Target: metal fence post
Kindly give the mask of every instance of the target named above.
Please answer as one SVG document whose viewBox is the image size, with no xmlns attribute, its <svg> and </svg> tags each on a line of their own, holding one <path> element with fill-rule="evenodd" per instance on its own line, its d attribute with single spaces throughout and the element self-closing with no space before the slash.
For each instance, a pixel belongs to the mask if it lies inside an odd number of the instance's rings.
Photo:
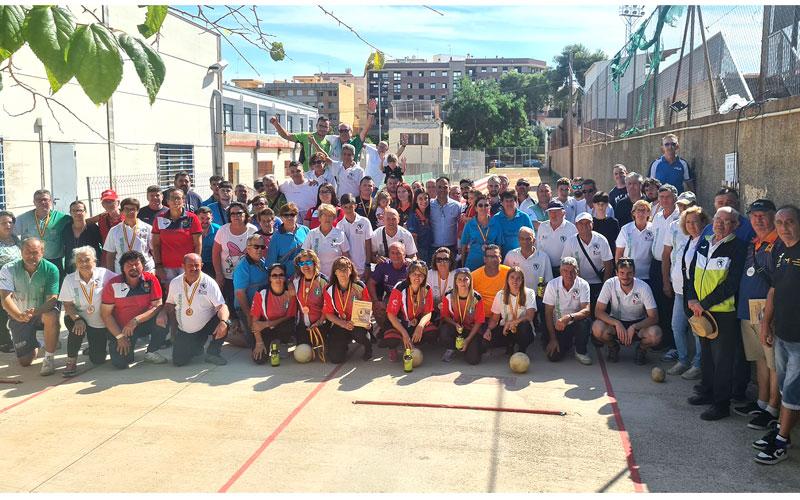
<svg viewBox="0 0 800 500">
<path fill-rule="evenodd" d="M 91 218 L 93 216 L 92 197 L 92 191 L 91 186 L 90 177 L 87 176 L 86 178 L 87 190 L 88 202 L 89 214 Z"/>
</svg>

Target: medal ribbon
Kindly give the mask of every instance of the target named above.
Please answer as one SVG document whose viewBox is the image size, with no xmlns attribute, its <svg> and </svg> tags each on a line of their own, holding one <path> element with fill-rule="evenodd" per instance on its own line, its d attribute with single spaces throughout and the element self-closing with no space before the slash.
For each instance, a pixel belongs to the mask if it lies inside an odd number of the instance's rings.
<svg viewBox="0 0 800 500">
<path fill-rule="evenodd" d="M 132 235 L 131 240 L 132 241 L 128 242 L 127 233 L 127 224 L 123 224 L 122 229 L 125 242 L 128 251 L 132 251 L 135 243 L 138 231 L 138 218 L 135 225 L 132 229 Z"/>
<path fill-rule="evenodd" d="M 188 308 L 191 308 L 192 303 L 202 277 L 198 277 L 198 278 L 194 284 L 190 295 L 185 279 L 182 282 L 183 286 Z"/>
<path fill-rule="evenodd" d="M 338 286 L 336 288 L 339 293 L 340 309 L 340 313 L 343 320 L 346 315 L 346 306 L 350 301 L 351 294 L 352 290 L 352 286 L 353 285 L 349 284 L 347 294 L 343 302 L 342 299 L 342 293 Z"/>
<path fill-rule="evenodd" d="M 409 292 L 407 297 L 411 300 L 408 304 L 408 308 L 411 313 L 408 319 L 410 321 L 414 321 L 416 318 L 416 311 L 420 308 L 415 306 L 421 305 L 418 303 L 421 295 L 422 288 L 417 292 L 417 296 L 415 299 L 413 290 L 409 286 Z"/>
<path fill-rule="evenodd" d="M 44 235 L 50 220 L 52 212 L 48 211 L 47 217 L 43 220 L 41 224 L 36 220 L 36 228 L 39 235 L 41 239 L 44 239 Z"/>
<path fill-rule="evenodd" d="M 464 309 L 462 312 L 460 305 L 461 298 L 456 294 L 455 295 L 456 307 L 460 317 L 460 324 L 463 326 L 465 323 L 466 315 L 468 307 L 469 297 L 465 299 Z"/>
<path fill-rule="evenodd" d="M 487 240 L 489 228 L 487 224 L 486 232 L 485 235 L 481 228 L 480 224 L 475 224 L 478 229 L 480 235 L 481 235 L 484 245 L 485 245 Z"/>
<path fill-rule="evenodd" d="M 79 284 L 81 288 L 82 293 L 87 302 L 89 307 L 91 307 L 93 302 L 93 294 L 95 286 L 95 282 L 92 278 L 90 288 L 88 294 L 83 284 L 79 278 Z"/>
</svg>

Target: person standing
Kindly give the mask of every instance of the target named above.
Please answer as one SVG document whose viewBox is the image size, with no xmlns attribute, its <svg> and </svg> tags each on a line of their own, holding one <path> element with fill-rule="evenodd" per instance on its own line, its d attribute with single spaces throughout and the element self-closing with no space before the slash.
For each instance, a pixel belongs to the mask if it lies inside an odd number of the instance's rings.
<svg viewBox="0 0 800 500">
<path fill-rule="evenodd" d="M 511 250 L 518 246 L 517 236 L 521 227 L 533 227 L 530 217 L 518 209 L 516 203 L 516 199 L 513 191 L 506 191 L 501 194 L 502 211 L 492 216 L 491 220 L 489 225 L 498 236 L 503 257 Z"/>
<path fill-rule="evenodd" d="M 573 257 L 565 257 L 560 260 L 559 276 L 548 283 L 545 290 L 543 302 L 545 306 L 545 324 L 549 340 L 546 346 L 546 352 L 548 360 L 553 362 L 560 361 L 574 347 L 576 360 L 583 365 L 592 365 L 592 360 L 587 351 L 590 325 L 589 320 L 591 314 L 590 303 L 590 288 L 588 283 L 578 276 L 578 263 Z"/>
<path fill-rule="evenodd" d="M 267 200 L 268 206 L 276 215 L 284 205 L 288 203 L 285 195 L 280 190 L 274 175 L 267 175 L 263 177 L 264 193 L 263 193 Z"/>
<path fill-rule="evenodd" d="M 228 210 L 233 200 L 233 185 L 227 181 L 220 181 L 217 192 L 218 194 L 218 200 L 207 205 L 211 212 L 214 220 L 221 226 L 222 226 L 231 222 L 228 218 Z"/>
<path fill-rule="evenodd" d="M 547 210 L 549 220 L 543 222 L 538 226 L 537 233 L 538 244 L 540 249 L 549 256 L 551 263 L 560 263 L 565 244 L 569 238 L 574 238 L 577 233 L 577 229 L 574 224 L 565 219 L 565 211 L 561 202 L 557 200 L 554 200 L 549 203 Z M 560 271 L 560 266 L 554 266 L 552 272 L 553 276 L 559 275 Z"/>
<path fill-rule="evenodd" d="M 635 172 L 631 172 L 625 176 L 625 183 L 627 195 L 618 201 L 615 210 L 615 217 L 618 221 L 621 228 L 633 220 L 633 216 L 632 212 L 635 203 L 643 199 L 642 190 L 643 177 L 639 174 Z"/>
<path fill-rule="evenodd" d="M 21 257 L 20 242 L 19 238 L 14 233 L 14 226 L 16 218 L 12 212 L 4 210 L 0 212 L 0 268 L 9 263 Z M 0 352 L 6 353 L 10 353 L 14 352 L 14 346 L 8 328 L 8 314 L 4 308 L 0 307 Z"/>
<path fill-rule="evenodd" d="M 123 215 L 123 220 L 109 231 L 104 243 L 105 267 L 118 274 L 122 272 L 119 258 L 123 253 L 135 250 L 141 253 L 145 258 L 145 264 L 144 271 L 152 273 L 156 268 L 151 254 L 152 242 L 152 226 L 137 218 L 139 203 L 135 198 L 125 198 L 121 204 L 121 211 Z"/>
<path fill-rule="evenodd" d="M 364 176 L 364 170 L 356 161 L 357 156 L 356 149 L 352 144 L 346 144 L 342 147 L 341 154 L 341 161 L 334 161 L 332 164 L 332 171 L 336 179 L 339 193 L 344 194 L 345 193 L 358 194 L 360 182 Z"/>
<path fill-rule="evenodd" d="M 344 231 L 338 228 L 333 225 L 337 212 L 334 206 L 323 202 L 318 208 L 320 226 L 311 230 L 305 239 L 302 248 L 305 250 L 313 250 L 320 260 L 320 266 L 321 272 L 327 276 L 331 275 L 333 262 L 339 257 L 344 256 L 350 258 L 350 245 Z"/>
<path fill-rule="evenodd" d="M 201 235 L 202 239 L 202 250 L 201 257 L 203 261 L 203 267 L 202 272 L 215 279 L 216 275 L 213 264 L 213 257 L 212 253 L 214 244 L 214 240 L 217 232 L 221 226 L 213 222 L 213 213 L 207 204 L 199 208 L 196 213 L 200 222 L 202 231 Z"/>
<path fill-rule="evenodd" d="M 716 194 L 714 198 L 714 209 L 717 210 L 722 207 L 726 206 L 739 211 L 740 202 L 738 193 L 735 189 L 726 187 L 720 189 Z M 749 219 L 740 214 L 736 233 L 736 237 L 746 244 L 750 242 L 756 236 L 751 225 Z M 712 236 L 713 232 L 712 224 L 708 224 L 704 229 L 702 235 L 704 236 Z"/>
<path fill-rule="evenodd" d="M 385 225 L 377 229 L 373 234 L 371 242 L 371 262 L 376 263 L 384 262 L 390 260 L 389 249 L 392 243 L 398 242 L 403 244 L 407 256 L 413 259 L 417 253 L 417 249 L 412 234 L 405 228 L 399 226 L 399 217 L 396 210 L 391 208 L 387 208 L 384 214 L 384 219 Z"/>
<path fill-rule="evenodd" d="M 571 182 L 569 178 L 563 177 L 556 181 L 556 200 L 560 201 L 564 207 L 565 211 L 565 219 L 572 223 L 575 223 L 575 219 L 578 213 L 577 208 L 577 202 L 573 197 L 569 196 L 570 192 Z"/>
<path fill-rule="evenodd" d="M 71 273 L 75 271 L 75 263 L 73 259 L 73 249 L 84 246 L 90 246 L 95 249 L 96 255 L 101 255 L 101 248 L 102 242 L 100 230 L 96 224 L 92 223 L 88 223 L 86 216 L 86 206 L 82 201 L 77 200 L 70 203 L 69 210 L 72 222 L 64 226 L 62 239 L 64 247 L 64 252 L 65 260 L 64 265 L 66 273 Z"/>
<path fill-rule="evenodd" d="M 628 172 L 626 167 L 622 164 L 616 164 L 613 168 L 613 175 L 615 183 L 615 187 L 608 193 L 609 203 L 616 213 L 617 207 L 617 203 L 627 195 L 627 189 L 625 183 L 625 178 Z"/>
<path fill-rule="evenodd" d="M 162 195 L 160 187 L 156 185 L 152 185 L 147 188 L 146 197 L 147 195 L 148 204 L 140 208 L 138 212 L 137 217 L 144 222 L 152 226 L 157 215 L 160 212 L 164 210 L 162 203 Z"/>
<path fill-rule="evenodd" d="M 278 263 L 284 265 L 284 273 L 287 273 L 290 278 L 294 270 L 293 266 L 286 268 L 287 263 L 293 262 L 293 260 L 302 248 L 304 242 L 309 232 L 308 228 L 297 223 L 298 208 L 295 204 L 291 202 L 280 208 L 279 216 L 283 223 L 273 234 L 269 247 L 266 260 L 268 266 Z"/>
<path fill-rule="evenodd" d="M 280 115 L 276 115 L 270 118 L 270 122 L 275 129 L 277 134 L 284 139 L 291 142 L 301 142 L 304 161 L 303 162 L 303 171 L 310 171 L 310 161 L 315 151 L 315 146 L 312 142 L 312 135 L 318 147 L 326 153 L 330 153 L 330 144 L 326 137 L 330 129 L 330 121 L 328 117 L 321 115 L 317 118 L 316 129 L 314 133 L 309 132 L 289 133 L 285 130 L 280 122 Z M 281 206 L 271 207 L 276 213 Z"/>
<path fill-rule="evenodd" d="M 291 161 L 288 168 L 290 179 L 285 181 L 280 187 L 280 191 L 284 194 L 288 203 L 293 203 L 299 213 L 304 214 L 315 205 L 319 188 L 306 181 L 303 173 L 301 164 L 295 161 Z M 302 216 L 298 223 L 302 223 Z M 265 180 L 265 187 L 267 185 Z"/>
<path fill-rule="evenodd" d="M 87 220 L 88 223 L 96 223 L 100 231 L 101 241 L 105 241 L 110 229 L 121 222 L 123 217 L 120 211 L 120 206 L 117 193 L 114 190 L 108 189 L 101 192 L 101 202 L 104 212 Z"/>
<path fill-rule="evenodd" d="M 596 215 L 593 215 L 593 230 L 604 236 L 608 242 L 613 254 L 615 253 L 616 247 L 616 240 L 620 231 L 620 225 L 616 218 L 606 216 L 606 208 L 609 204 L 609 195 L 602 191 L 594 194 L 593 203 L 596 208 Z"/>
<path fill-rule="evenodd" d="M 635 204 L 633 208 L 634 221 L 628 223 L 622 227 L 616 242 L 615 260 L 618 261 L 624 257 L 634 259 L 637 278 L 647 281 L 649 280 L 652 257 L 652 247 L 654 236 L 652 229 L 652 224 L 649 220 L 651 209 L 650 205 L 647 201 L 640 199 Z"/>
<path fill-rule="evenodd" d="M 190 174 L 186 171 L 181 171 L 176 173 L 174 179 L 174 188 L 181 190 L 184 196 L 185 204 L 187 211 L 194 212 L 202 205 L 203 201 L 199 195 L 191 189 L 192 181 Z"/>
<path fill-rule="evenodd" d="M 209 177 L 209 186 L 212 192 L 211 196 L 207 199 L 202 202 L 201 206 L 208 206 L 212 203 L 219 201 L 219 194 L 218 196 L 219 184 L 225 179 L 219 175 L 213 175 Z"/>
<path fill-rule="evenodd" d="M 568 238 L 564 245 L 561 257 L 574 257 L 578 264 L 579 275 L 589 283 L 591 303 L 594 304 L 598 298 L 604 282 L 610 278 L 614 269 L 614 259 L 608 242 L 603 235 L 593 231 L 593 218 L 588 212 L 582 212 L 577 217 L 576 221 L 577 235 Z"/>
<path fill-rule="evenodd" d="M 461 257 L 465 267 L 473 271 L 484 265 L 484 251 L 487 245 L 500 243 L 500 236 L 493 225 L 490 232 L 490 203 L 488 198 L 483 194 L 477 191 L 475 198 L 476 216 L 467 221 L 461 236 Z"/>
<path fill-rule="evenodd" d="M 668 238 L 671 224 L 679 218 L 679 211 L 676 205 L 678 193 L 676 188 L 669 184 L 662 184 L 658 190 L 658 200 L 659 210 L 653 214 L 652 223 L 653 239 L 651 249 L 652 258 L 649 271 L 649 283 L 658 306 L 659 324 L 662 331 L 662 348 L 666 348 L 667 352 L 662 356 L 662 361 L 677 361 L 678 355 L 671 326 L 671 319 L 673 307 L 673 297 L 665 293 L 664 289 L 665 285 L 669 288 L 669 281 L 664 282 L 662 261 L 665 244 Z"/>
<path fill-rule="evenodd" d="M 378 226 L 376 211 L 377 205 L 373 195 L 375 188 L 375 184 L 373 178 L 365 175 L 361 180 L 359 184 L 359 192 L 356 199 L 357 204 L 356 209 L 357 214 L 367 218 L 370 222 L 373 230 L 375 230 Z"/>
<path fill-rule="evenodd" d="M 310 163 L 311 169 L 305 173 L 306 180 L 313 185 L 332 184 L 334 191 L 337 187 L 337 180 L 332 170 L 326 166 L 326 160 L 328 160 L 328 156 L 323 152 L 318 152 L 313 154 Z"/>
<path fill-rule="evenodd" d="M 430 202 L 430 221 L 433 234 L 432 248 L 436 248 L 445 247 L 449 248 L 452 255 L 457 254 L 457 229 L 458 223 L 461 213 L 461 205 L 449 197 L 450 179 L 445 176 L 440 176 L 436 181 L 437 193 L 437 197 Z"/>
<path fill-rule="evenodd" d="M 678 139 L 675 134 L 668 134 L 663 137 L 661 146 L 662 156 L 651 163 L 649 176 L 660 181 L 663 184 L 667 183 L 675 186 L 678 191 L 682 192 L 685 190 L 694 191 L 694 182 L 691 178 L 688 163 L 683 159 L 678 156 L 679 146 Z"/>
<path fill-rule="evenodd" d="M 492 216 L 499 212 L 502 208 L 500 198 L 500 178 L 496 175 L 491 175 L 487 181 L 487 191 L 488 193 L 487 198 L 490 204 L 490 215 Z M 435 191 L 431 199 L 435 198 L 437 193 Z M 429 189 L 429 196 L 431 193 Z"/>
<path fill-rule="evenodd" d="M 368 116 L 367 123 L 361 131 L 359 135 L 353 137 L 352 132 L 352 127 L 346 123 L 339 123 L 337 130 L 339 135 L 328 135 L 326 138 L 330 144 L 330 149 L 328 153 L 334 161 L 338 161 L 343 159 L 344 146 L 349 145 L 353 146 L 354 150 L 354 157 L 356 161 L 360 161 L 361 152 L 363 145 L 368 133 L 374 122 L 377 108 L 377 100 L 373 98 L 368 101 Z M 312 141 L 317 139 L 313 136 Z M 340 191 L 343 193 L 348 191 Z"/>
<path fill-rule="evenodd" d="M 53 209 L 53 202 L 51 192 L 46 189 L 41 189 L 34 192 L 33 199 L 34 209 L 24 213 L 17 217 L 14 229 L 16 235 L 21 239 L 29 237 L 36 237 L 42 241 L 44 248 L 44 258 L 54 264 L 59 272 L 59 283 L 63 280 L 64 272 L 63 260 L 64 254 L 63 236 L 64 226 L 69 225 L 70 220 L 63 212 Z"/>
<path fill-rule="evenodd" d="M 418 250 L 418 258 L 426 262 L 430 262 L 433 249 L 433 232 L 431 224 L 431 214 L 430 201 L 426 192 L 420 189 L 414 194 L 414 202 L 412 206 L 412 212 L 406 225 L 407 228 L 412 235 L 415 241 L 415 245 Z"/>
<path fill-rule="evenodd" d="M 344 211 L 344 217 L 339 223 L 337 227 L 343 231 L 346 237 L 350 247 L 350 259 L 357 272 L 359 279 L 366 280 L 370 270 L 371 239 L 373 235 L 372 227 L 369 219 L 357 213 L 356 208 L 356 197 L 349 193 L 341 195 L 341 204 Z"/>
<path fill-rule="evenodd" d="M 549 184 L 542 182 L 537 186 L 537 201 L 527 209 L 526 213 L 530 218 L 533 224 L 533 226 L 537 231 L 540 224 L 547 221 L 549 216 L 548 208 L 552 199 L 552 190 Z"/>
<path fill-rule="evenodd" d="M 184 192 L 180 189 L 175 189 L 170 191 L 168 199 L 168 210 L 157 215 L 152 228 L 152 250 L 155 266 L 155 273 L 164 283 L 168 283 L 175 277 L 182 272 L 182 256 L 191 253 L 201 254 L 202 250 L 202 228 L 196 215 L 184 208 Z M 143 263 L 146 267 L 146 259 Z"/>
<path fill-rule="evenodd" d="M 220 227 L 215 236 L 212 252 L 212 260 L 215 272 L 215 279 L 230 310 L 234 310 L 234 293 L 233 276 L 234 270 L 241 259 L 245 256 L 248 239 L 257 232 L 257 228 L 249 223 L 249 215 L 244 204 L 237 202 L 232 202 L 228 209 L 228 216 L 231 222 Z"/>
</svg>

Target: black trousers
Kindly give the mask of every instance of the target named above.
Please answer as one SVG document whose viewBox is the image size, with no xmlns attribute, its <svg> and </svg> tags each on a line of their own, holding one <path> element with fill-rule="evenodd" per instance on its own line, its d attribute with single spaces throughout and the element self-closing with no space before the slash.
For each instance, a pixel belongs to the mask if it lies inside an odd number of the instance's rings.
<svg viewBox="0 0 800 500">
<path fill-rule="evenodd" d="M 352 332 L 337 325 L 333 325 L 328 329 L 326 344 L 326 351 L 327 359 L 334 364 L 338 364 L 344 362 L 347 352 L 348 345 L 353 341 L 364 346 L 365 349 L 371 349 L 371 344 L 369 339 L 367 330 L 362 327 L 355 327 Z"/>
<path fill-rule="evenodd" d="M 110 334 L 107 328 L 96 328 L 86 325 L 84 336 L 79 336 L 74 333 L 75 323 L 69 316 L 65 316 L 65 324 L 68 331 L 67 350 L 67 356 L 71 358 L 77 357 L 84 338 L 87 339 L 89 347 L 89 357 L 91 362 L 96 365 L 102 364 L 106 361 L 107 353 L 107 344 Z"/>
<path fill-rule="evenodd" d="M 556 338 L 559 348 L 559 352 L 547 355 L 549 361 L 556 362 L 564 358 L 574 346 L 576 352 L 580 354 L 587 354 L 587 346 L 590 333 L 590 319 L 579 320 L 572 323 L 563 331 L 556 331 Z"/>
<path fill-rule="evenodd" d="M 591 312 L 590 314 L 593 319 L 594 317 L 594 308 L 597 303 L 598 298 L 603 286 L 603 283 L 594 283 L 589 285 L 590 287 L 590 304 Z"/>
<path fill-rule="evenodd" d="M 700 338 L 701 350 L 701 368 L 702 372 L 701 389 L 702 395 L 710 396 L 715 406 L 728 408 L 730 402 L 732 388 L 737 339 L 741 337 L 738 320 L 735 312 L 711 312 L 718 325 L 719 333 L 715 339 Z"/>
<path fill-rule="evenodd" d="M 736 338 L 737 342 L 734 358 L 732 390 L 732 397 L 735 399 L 745 399 L 748 386 L 752 377 L 751 362 L 747 361 L 745 354 L 743 340 L 740 335 Z"/>
<path fill-rule="evenodd" d="M 503 334 L 503 326 L 499 325 L 492 329 L 491 340 L 487 341 L 482 337 L 482 344 L 484 348 L 482 352 L 489 348 L 500 347 L 516 347 L 518 352 L 527 352 L 528 347 L 534 340 L 533 328 L 530 322 L 524 321 L 519 324 L 515 333 Z"/>
<path fill-rule="evenodd" d="M 256 364 L 266 364 L 269 360 L 269 351 L 271 344 L 275 341 L 283 343 L 289 343 L 292 339 L 294 335 L 295 325 L 294 321 L 287 320 L 274 328 L 266 328 L 261 331 L 262 338 L 267 349 L 267 353 L 257 360 L 253 359 Z M 255 338 L 251 335 L 251 348 L 255 347 Z"/>
<path fill-rule="evenodd" d="M 127 355 L 124 356 L 117 351 L 117 339 L 108 332 L 108 350 L 110 354 L 112 365 L 118 368 L 123 369 L 128 368 L 130 363 L 134 362 L 134 348 L 138 339 L 144 337 L 150 336 L 147 352 L 156 352 L 163 344 L 168 332 L 167 328 L 158 326 L 156 322 L 157 315 L 154 315 L 151 319 L 137 326 L 133 334 L 130 338 L 130 348 Z"/>
<path fill-rule="evenodd" d="M 202 267 L 202 272 L 208 275 L 213 278 L 217 277 L 216 276 L 216 273 L 212 262 L 203 262 Z"/>
<path fill-rule="evenodd" d="M 0 345 L 11 344 L 12 340 L 8 326 L 8 313 L 0 306 Z"/>
<path fill-rule="evenodd" d="M 671 325 L 672 321 L 672 312 L 674 304 L 674 294 L 672 298 L 667 298 L 663 291 L 663 279 L 661 269 L 662 261 L 653 259 L 651 263 L 649 271 L 649 284 L 656 302 L 659 316 L 659 326 L 662 331 L 662 335 L 661 346 L 670 349 L 675 348 L 674 336 Z"/>
<path fill-rule="evenodd" d="M 481 360 L 482 346 L 482 335 L 485 328 L 481 327 L 476 335 L 469 344 L 464 352 L 464 357 L 468 364 L 473 365 L 479 364 Z M 442 323 L 439 330 L 439 344 L 448 349 L 455 349 L 455 341 L 457 334 L 456 328 L 451 323 Z M 464 335 L 467 336 L 469 329 L 465 328 Z"/>
<path fill-rule="evenodd" d="M 231 311 L 235 311 L 234 305 L 235 295 L 233 280 L 225 278 L 223 284 L 222 290 L 221 291 L 230 312 Z M 249 305 L 241 305 L 244 311 L 249 311 Z"/>
<path fill-rule="evenodd" d="M 218 317 L 214 315 L 202 329 L 194 333 L 187 333 L 178 328 L 174 339 L 172 357 L 174 366 L 182 366 L 188 364 L 194 356 L 202 352 L 208 337 L 212 335 L 212 339 L 206 351 L 209 354 L 219 355 L 224 339 L 217 339 L 213 338 L 213 334 L 220 321 Z"/>
</svg>

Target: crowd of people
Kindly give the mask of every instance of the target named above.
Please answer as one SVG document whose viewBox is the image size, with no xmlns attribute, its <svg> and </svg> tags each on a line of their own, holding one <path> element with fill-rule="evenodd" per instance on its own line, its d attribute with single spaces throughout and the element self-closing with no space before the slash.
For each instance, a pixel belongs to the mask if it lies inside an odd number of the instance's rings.
<svg viewBox="0 0 800 500">
<path fill-rule="evenodd" d="M 227 364 L 220 348 L 237 330 L 256 365 L 287 357 L 290 343 L 308 344 L 321 359 L 341 364 L 354 343 L 363 346 L 364 361 L 383 348 L 391 362 L 399 361 L 401 351 L 436 344 L 444 348 L 441 361 L 479 364 L 491 348 L 534 355 L 536 343 L 551 363 L 573 356 L 579 364 L 592 365 L 589 341 L 611 362 L 619 362 L 621 350 L 630 348 L 635 365 L 646 365 L 654 355 L 671 364 L 666 374 L 699 381 L 687 403 L 705 408 L 699 417 L 713 422 L 734 413 L 750 416 L 748 428 L 769 431 L 754 443 L 760 464 L 783 461 L 800 407 L 800 339 L 794 321 L 800 313 L 790 298 L 800 270 L 800 209 L 758 198 L 741 215 L 737 191 L 726 187 L 715 194 L 713 210 L 699 206 L 687 162 L 678 156 L 678 138 L 670 133 L 662 139 L 662 155 L 651 164 L 647 178 L 619 164 L 612 166 L 615 185 L 606 193 L 591 179 L 557 179 L 553 185 L 518 179 L 512 189 L 506 176 L 489 176 L 485 194 L 466 178 L 456 184 L 446 177 L 406 183 L 402 144 L 395 156 L 384 141 L 373 147 L 340 123 L 337 136 L 327 136 L 331 122 L 321 116 L 315 133 L 280 134 L 303 145 L 303 161 L 290 162 L 289 179 L 280 184 L 272 174 L 256 181 L 251 194 L 216 175 L 209 179 L 213 194 L 205 201 L 193 191 L 189 172 L 176 173 L 172 187 L 149 186 L 146 205 L 131 197 L 120 200 L 112 189 L 102 192 L 103 214 L 88 218 L 85 203 L 73 201 L 67 214 L 55 210 L 49 190 L 34 192 L 34 209 L 18 215 L 0 211 L 0 351 L 15 353 L 20 365 L 29 366 L 43 347 L 42 376 L 54 374 L 62 315 L 68 334 L 65 376 L 75 376 L 82 344 L 91 363 L 126 368 L 133 362 L 137 338 L 147 337 L 146 363 L 168 363 L 159 350 L 172 345 L 172 364 L 185 365 L 201 354 L 208 363 Z M 757 400 L 746 399 L 753 364 L 756 370 Z M 371 306 L 371 321 L 363 322 L 363 304 Z M 37 330 L 44 331 L 44 347 L 36 338 Z"/>
</svg>

